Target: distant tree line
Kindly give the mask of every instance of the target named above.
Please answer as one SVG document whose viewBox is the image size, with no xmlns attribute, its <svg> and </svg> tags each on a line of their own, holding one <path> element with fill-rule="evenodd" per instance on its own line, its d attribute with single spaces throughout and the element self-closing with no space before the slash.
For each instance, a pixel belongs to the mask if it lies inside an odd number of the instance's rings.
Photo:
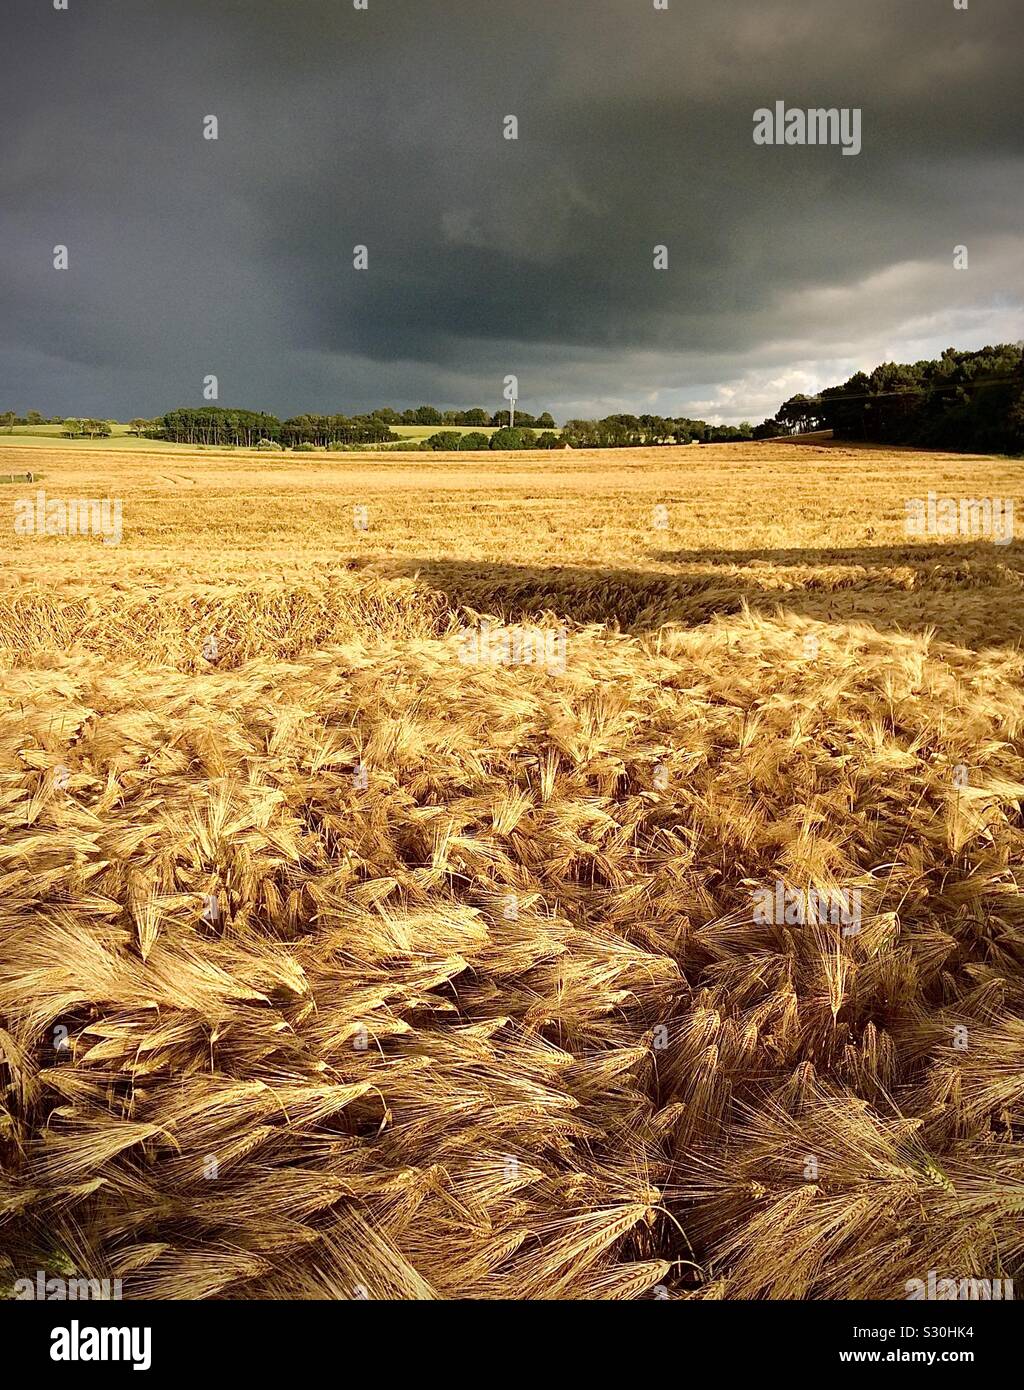
<svg viewBox="0 0 1024 1390">
<path fill-rule="evenodd" d="M 400 413 L 385 407 L 363 415 L 302 415 L 283 420 L 265 413 L 215 407 L 185 408 L 172 411 L 153 421 L 133 420 L 129 427 L 133 432 L 178 443 L 197 445 L 235 445 L 252 448 L 269 443 L 292 449 L 321 448 L 401 442 L 390 426 L 397 424 L 418 426 L 449 425 L 496 427 L 509 420 L 507 410 L 489 415 L 482 409 L 441 412 L 428 405 Z M 536 428 L 549 431 L 555 439 L 557 427 L 549 412 L 537 417 L 517 411 L 516 430 Z M 489 447 L 489 436 L 479 435 L 469 447 Z M 479 437 L 488 442 L 479 446 Z M 452 434 L 461 441 L 465 436 Z M 459 447 L 448 444 L 436 447 Z"/>
<path fill-rule="evenodd" d="M 337 445 L 374 443 L 394 441 L 398 438 L 385 423 L 369 420 L 354 420 L 342 415 L 304 415 L 286 420 L 282 423 L 278 438 L 284 447 L 294 447 L 311 446 L 317 448 L 329 448 Z"/>
<path fill-rule="evenodd" d="M 575 448 L 648 447 L 672 444 L 735 442 L 753 439 L 753 427 L 746 421 L 738 426 L 709 424 L 705 421 L 683 417 L 665 417 L 650 415 L 614 414 L 599 420 L 572 419 L 567 422 L 561 433 L 561 442 Z"/>
<path fill-rule="evenodd" d="M 49 424 L 63 424 L 63 417 L 52 417 L 48 419 L 35 411 L 30 411 L 24 415 L 20 415 L 12 410 L 0 412 L 0 428 L 11 432 L 14 426 L 29 426 Z"/>
<path fill-rule="evenodd" d="M 387 425 L 377 420 L 354 419 L 341 415 L 304 415 L 282 421 L 268 413 L 213 407 L 179 409 L 168 413 L 151 423 L 151 428 L 142 431 L 151 437 L 193 445 L 231 445 L 254 448 L 268 442 L 285 447 L 329 448 L 342 445 L 388 442 L 398 440 Z M 145 421 L 133 421 L 131 426 L 146 425 Z"/>
<path fill-rule="evenodd" d="M 797 395 L 784 402 L 774 419 L 757 428 L 770 435 L 831 429 L 837 438 L 972 452 L 1019 453 L 1024 451 L 1024 343 L 993 345 L 974 351 L 946 350 L 939 359 L 919 361 L 913 364 L 883 363 L 868 374 L 858 371 L 846 383 L 825 389 L 817 396 Z"/>
<path fill-rule="evenodd" d="M 489 437 L 483 434 L 440 431 L 426 440 L 421 448 L 431 450 L 513 449 L 650 447 L 670 444 L 711 443 L 751 440 L 754 436 L 753 426 L 745 422 L 738 426 L 715 425 L 699 420 L 618 414 L 598 420 L 572 419 L 561 431 L 547 430 L 539 431 L 523 426 L 517 414 L 517 426 L 498 429 Z"/>
<path fill-rule="evenodd" d="M 491 436 L 441 431 L 426 440 L 422 448 L 443 450 L 464 449 L 486 449 L 607 448 L 650 447 L 673 444 L 709 443 L 746 441 L 755 437 L 755 430 L 747 421 L 738 426 L 713 425 L 701 420 L 617 414 L 598 420 L 570 419 L 561 431 L 549 430 L 537 431 L 523 426 L 517 413 L 516 427 L 496 430 Z"/>
<path fill-rule="evenodd" d="M 430 449 L 538 447 L 536 430 L 542 430 L 540 447 L 552 447 L 560 441 L 551 413 L 536 416 L 517 411 L 515 429 L 507 427 L 508 411 L 489 415 L 482 409 L 441 412 L 427 405 L 400 413 L 385 407 L 363 415 L 303 415 L 283 420 L 265 413 L 209 407 L 177 409 L 151 421 L 136 419 L 129 423 L 131 432 L 189 445 L 232 445 L 262 448 L 320 449 L 402 442 L 391 426 L 399 423 L 422 427 L 435 424 L 463 426 L 463 431 L 439 431 L 422 446 Z M 503 442 L 492 445 L 490 435 L 465 429 L 474 425 L 493 428 Z"/>
<path fill-rule="evenodd" d="M 357 418 L 361 420 L 378 420 L 387 425 L 426 426 L 501 427 L 509 421 L 509 407 L 504 407 L 490 414 L 482 408 L 441 411 L 431 405 L 426 405 L 400 412 L 384 406 Z M 557 430 L 557 426 L 549 411 L 537 416 L 517 409 L 515 413 L 515 421 L 519 426 L 553 431 Z"/>
<path fill-rule="evenodd" d="M 517 425 L 513 427 L 506 426 L 494 430 L 490 435 L 474 431 L 441 431 L 431 436 L 419 447 L 424 450 L 438 451 L 546 449 L 559 447 L 563 442 L 561 435 L 551 430 L 539 431 Z"/>
</svg>

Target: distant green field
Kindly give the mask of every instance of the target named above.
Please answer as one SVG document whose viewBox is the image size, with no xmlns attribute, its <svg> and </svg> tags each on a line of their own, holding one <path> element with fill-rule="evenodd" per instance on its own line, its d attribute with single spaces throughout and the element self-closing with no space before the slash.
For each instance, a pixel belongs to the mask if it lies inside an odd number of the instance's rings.
<svg viewBox="0 0 1024 1390">
<path fill-rule="evenodd" d="M 436 433 L 449 431 L 459 433 L 479 432 L 489 436 L 494 433 L 495 427 L 483 426 L 466 426 L 444 425 L 418 426 L 392 425 L 391 430 L 403 439 L 412 442 L 422 442 Z"/>
<path fill-rule="evenodd" d="M 35 425 L 15 425 L 11 427 L 5 426 L 0 429 L 0 438 L 7 439 L 12 435 L 17 438 L 32 437 L 44 437 L 49 438 L 60 437 L 64 431 L 64 425 L 57 423 L 46 423 Z M 117 422 L 109 422 L 114 436 L 123 436 L 128 434 L 129 426 Z"/>
<path fill-rule="evenodd" d="M 40 425 L 16 425 L 0 429 L 0 436 L 7 437 L 12 433 L 17 436 L 59 436 L 63 430 L 63 426 L 59 424 L 42 424 Z M 112 428 L 123 429 L 120 425 Z"/>
</svg>

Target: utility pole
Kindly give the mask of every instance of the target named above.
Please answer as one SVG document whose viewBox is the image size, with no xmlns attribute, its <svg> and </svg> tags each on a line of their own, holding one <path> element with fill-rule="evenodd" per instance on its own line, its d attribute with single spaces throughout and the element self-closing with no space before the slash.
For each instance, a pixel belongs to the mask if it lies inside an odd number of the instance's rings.
<svg viewBox="0 0 1024 1390">
<path fill-rule="evenodd" d="M 515 411 L 515 407 L 517 403 L 516 398 L 512 397 L 510 400 L 510 429 L 514 427 Z"/>
</svg>

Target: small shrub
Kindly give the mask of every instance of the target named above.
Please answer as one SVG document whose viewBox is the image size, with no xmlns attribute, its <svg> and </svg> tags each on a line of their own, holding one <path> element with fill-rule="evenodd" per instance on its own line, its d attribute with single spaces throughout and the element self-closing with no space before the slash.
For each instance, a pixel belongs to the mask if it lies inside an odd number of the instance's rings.
<svg viewBox="0 0 1024 1390">
<path fill-rule="evenodd" d="M 460 449 L 462 436 L 458 431 L 441 431 L 427 438 L 425 444 L 428 449 L 439 451 L 454 451 Z"/>
<path fill-rule="evenodd" d="M 515 427 L 511 428 L 507 426 L 495 431 L 489 442 L 489 447 L 493 450 L 511 450 L 526 449 L 535 447 L 535 432 L 527 428 Z"/>
<path fill-rule="evenodd" d="M 490 441 L 487 434 L 477 431 L 469 431 L 460 437 L 458 445 L 459 450 L 485 450 L 489 448 Z"/>
</svg>

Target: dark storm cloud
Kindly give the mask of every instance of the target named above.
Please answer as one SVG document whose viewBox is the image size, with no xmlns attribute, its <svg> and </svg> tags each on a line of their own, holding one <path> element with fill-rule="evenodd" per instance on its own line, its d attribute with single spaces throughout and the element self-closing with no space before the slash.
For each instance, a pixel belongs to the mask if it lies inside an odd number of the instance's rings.
<svg viewBox="0 0 1024 1390">
<path fill-rule="evenodd" d="M 48 0 L 8 0 L 0 25 L 5 62 L 0 167 L 0 407 L 127 416 L 199 399 L 203 375 L 218 374 L 223 401 L 279 410 L 364 408 L 381 402 L 496 405 L 505 372 L 519 373 L 525 405 L 571 413 L 639 407 L 733 418 L 772 412 L 781 398 L 879 360 L 1021 336 L 1021 106 L 1016 0 L 986 0 L 961 13 L 950 0 L 717 0 L 672 0 L 664 13 L 647 0 L 374 0 L 364 12 L 341 0 L 71 0 L 64 14 Z M 847 159 L 835 148 L 755 147 L 752 112 L 779 99 L 791 106 L 849 106 L 863 109 L 863 153 Z M 70 246 L 70 272 L 52 270 L 54 244 Z M 971 270 L 952 270 L 953 246 L 969 245 Z M 352 270 L 353 245 L 369 247 L 370 271 Z M 200 138 L 204 114 L 220 119 L 218 142 Z M 669 271 L 652 270 L 654 245 L 669 246 Z M 519 117 L 519 142 L 502 139 L 502 117 Z"/>
</svg>

